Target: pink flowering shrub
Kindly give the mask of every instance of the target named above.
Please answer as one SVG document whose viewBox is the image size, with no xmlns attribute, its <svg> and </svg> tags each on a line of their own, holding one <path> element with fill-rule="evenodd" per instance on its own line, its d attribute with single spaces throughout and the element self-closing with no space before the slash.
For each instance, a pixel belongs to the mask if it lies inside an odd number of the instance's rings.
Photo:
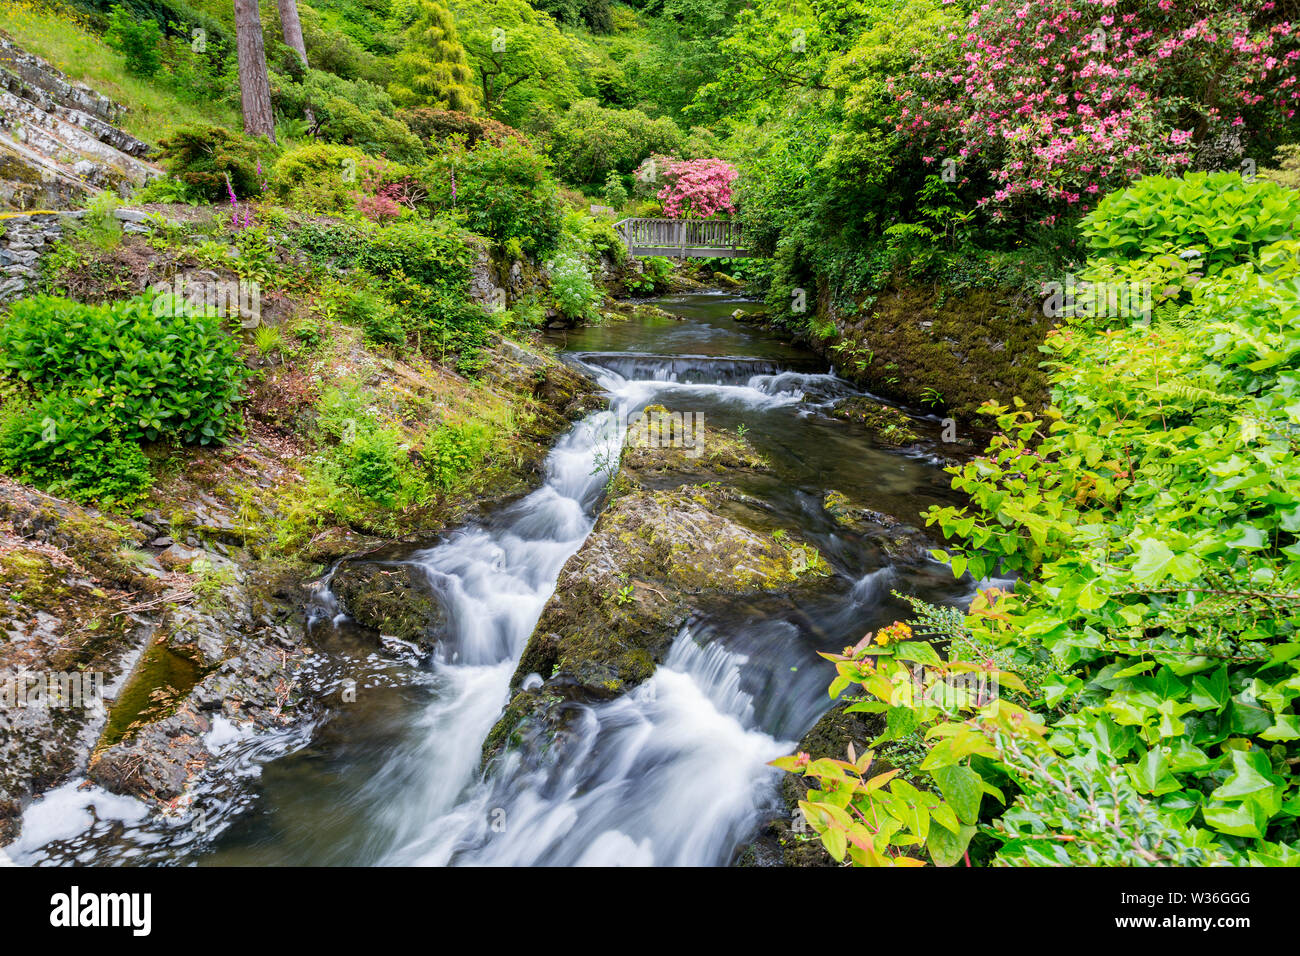
<svg viewBox="0 0 1300 956">
<path fill-rule="evenodd" d="M 658 193 L 666 216 L 677 219 L 694 218 L 707 218 L 721 212 L 732 214 L 734 209 L 731 185 L 739 174 L 735 167 L 719 158 L 670 162 L 662 173 L 665 184 Z"/>
<path fill-rule="evenodd" d="M 397 219 L 404 209 L 415 210 L 417 206 L 426 197 L 426 192 L 412 176 L 385 161 L 367 158 L 360 163 L 360 189 L 353 194 L 357 209 L 368 218 L 381 224 Z"/>
<path fill-rule="evenodd" d="M 1000 218 L 1012 202 L 1048 199 L 1066 207 L 1089 208 L 1095 196 L 1147 174 L 1175 174 L 1191 165 L 1199 149 L 1214 147 L 1226 162 L 1236 162 L 1245 135 L 1258 133 L 1257 125 L 1292 120 L 1300 100 L 1296 71 L 1300 57 L 1300 25 L 1284 20 L 1271 0 L 988 0 L 970 15 L 963 35 L 948 35 L 960 50 L 957 58 L 922 60 L 894 86 L 901 112 L 897 129 L 921 144 L 928 164 L 953 160 L 962 181 L 970 164 L 985 168 L 994 181 L 994 192 L 978 200 Z"/>
</svg>

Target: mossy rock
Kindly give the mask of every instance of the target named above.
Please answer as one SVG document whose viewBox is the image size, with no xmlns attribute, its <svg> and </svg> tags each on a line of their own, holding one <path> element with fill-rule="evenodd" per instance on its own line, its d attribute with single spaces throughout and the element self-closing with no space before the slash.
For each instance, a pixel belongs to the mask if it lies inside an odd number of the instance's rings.
<svg viewBox="0 0 1300 956">
<path fill-rule="evenodd" d="M 773 472 L 770 463 L 739 434 L 720 430 L 701 422 L 693 422 L 689 428 L 691 447 L 685 447 L 680 436 L 674 434 L 670 410 L 660 404 L 645 407 L 641 417 L 630 422 L 622 460 L 622 466 L 643 484 L 698 484 L 707 481 L 725 480 L 737 472 L 764 474 Z"/>
<path fill-rule="evenodd" d="M 832 345 L 838 351 L 832 356 L 841 374 L 870 391 L 915 407 L 929 406 L 965 424 L 987 429 L 989 422 L 977 409 L 991 399 L 1007 405 L 1017 395 L 1035 408 L 1047 404 L 1047 381 L 1039 349 L 1054 321 L 1043 316 L 1040 300 L 1016 289 L 978 288 L 954 295 L 942 287 L 893 286 L 881 293 L 870 307 L 852 315 L 833 314 L 836 336 L 812 344 L 828 352 Z"/>
<path fill-rule="evenodd" d="M 520 688 L 528 674 L 538 674 L 545 683 L 540 694 L 586 701 L 611 699 L 650 678 L 700 601 L 800 588 L 824 580 L 830 568 L 815 548 L 748 528 L 718 511 L 728 500 L 723 490 L 692 485 L 668 490 L 646 490 L 624 472 L 625 490 L 617 490 L 584 545 L 562 568 L 556 591 L 544 609 L 517 668 L 512 686 Z M 513 707 L 493 731 L 494 746 L 520 732 L 517 726 L 527 715 Z"/>
<path fill-rule="evenodd" d="M 831 413 L 835 417 L 861 424 L 870 429 L 882 444 L 898 447 L 917 443 L 922 438 L 914 429 L 912 419 L 900 409 L 877 402 L 865 396 L 855 396 L 836 402 Z"/>
<path fill-rule="evenodd" d="M 924 560 L 931 543 L 922 531 L 891 515 L 860 506 L 839 491 L 831 490 L 826 493 L 823 500 L 823 508 L 843 529 L 873 541 L 895 562 L 914 564 Z"/>
<path fill-rule="evenodd" d="M 330 581 L 330 588 L 339 602 L 340 608 L 362 626 L 385 636 L 390 636 L 414 643 L 427 650 L 435 646 L 437 633 L 445 621 L 445 613 L 430 589 L 429 583 L 419 567 L 408 564 L 384 564 L 360 562 L 348 562 L 339 567 Z"/>
</svg>

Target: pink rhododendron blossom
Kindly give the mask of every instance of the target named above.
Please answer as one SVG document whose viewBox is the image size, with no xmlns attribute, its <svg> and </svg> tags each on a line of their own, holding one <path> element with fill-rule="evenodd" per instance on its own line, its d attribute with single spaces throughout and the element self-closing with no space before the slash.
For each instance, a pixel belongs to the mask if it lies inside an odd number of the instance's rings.
<svg viewBox="0 0 1300 956">
<path fill-rule="evenodd" d="M 970 13 L 955 59 L 944 49 L 917 63 L 909 75 L 890 87 L 901 109 L 896 129 L 929 156 L 955 156 L 986 169 L 995 187 L 981 206 L 1026 203 L 1045 198 L 1071 206 L 1084 195 L 1116 188 L 1141 175 L 1178 172 L 1190 166 L 1202 145 L 1239 142 L 1232 130 L 1291 119 L 1300 103 L 1300 24 L 1269 13 L 1274 4 L 1257 0 L 1209 0 L 1193 5 L 1181 0 L 1160 0 L 1153 6 L 1139 0 L 989 0 Z"/>
<path fill-rule="evenodd" d="M 735 167 L 721 159 L 697 159 L 670 163 L 662 174 L 666 182 L 658 193 L 665 215 L 671 218 L 707 218 L 721 212 L 732 214 L 734 209 L 731 185 L 739 174 Z"/>
</svg>

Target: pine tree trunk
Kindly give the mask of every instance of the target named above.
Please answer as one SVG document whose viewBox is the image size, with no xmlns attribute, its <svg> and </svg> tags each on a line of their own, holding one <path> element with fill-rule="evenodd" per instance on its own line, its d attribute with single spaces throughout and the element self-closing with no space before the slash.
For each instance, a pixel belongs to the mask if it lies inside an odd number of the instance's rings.
<svg viewBox="0 0 1300 956">
<path fill-rule="evenodd" d="M 296 0 L 278 0 L 278 6 L 282 28 L 283 37 L 286 44 L 298 54 L 304 68 L 308 68 L 308 61 L 299 17 L 296 5 Z"/>
<path fill-rule="evenodd" d="M 251 136 L 263 136 L 274 142 L 275 136 L 263 37 L 257 0 L 234 0 L 241 98 L 245 132 Z"/>
</svg>

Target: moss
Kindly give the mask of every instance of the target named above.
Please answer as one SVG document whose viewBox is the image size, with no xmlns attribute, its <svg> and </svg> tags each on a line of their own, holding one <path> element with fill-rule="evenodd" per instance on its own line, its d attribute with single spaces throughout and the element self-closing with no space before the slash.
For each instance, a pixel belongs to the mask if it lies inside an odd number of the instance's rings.
<svg viewBox="0 0 1300 956">
<path fill-rule="evenodd" d="M 427 647 L 432 647 L 434 633 L 443 618 L 442 609 L 414 568 L 408 565 L 385 566 L 377 564 L 349 563 L 338 569 L 331 580 L 331 589 L 347 613 L 360 624 L 382 635 L 392 636 Z"/>
<path fill-rule="evenodd" d="M 872 431 L 881 443 L 893 446 L 909 445 L 921 441 L 921 436 L 914 430 L 911 418 L 900 409 L 882 404 L 864 396 L 855 396 L 837 402 L 831 413 L 836 417 L 864 425 Z"/>
<path fill-rule="evenodd" d="M 99 743 L 101 749 L 123 740 L 144 725 L 170 716 L 205 673 L 194 657 L 162 641 L 151 644 L 146 650 L 127 685 L 115 700 Z"/>
<path fill-rule="evenodd" d="M 941 288 L 894 287 L 881 294 L 870 309 L 861 315 L 835 317 L 838 338 L 830 355 L 842 375 L 873 392 L 915 407 L 928 405 L 964 423 L 986 424 L 976 410 L 990 398 L 1006 404 L 1016 395 L 1035 406 L 1047 402 L 1046 376 L 1040 367 L 1040 347 L 1051 324 L 1034 298 L 1011 290 L 975 289 L 954 297 Z"/>
</svg>

